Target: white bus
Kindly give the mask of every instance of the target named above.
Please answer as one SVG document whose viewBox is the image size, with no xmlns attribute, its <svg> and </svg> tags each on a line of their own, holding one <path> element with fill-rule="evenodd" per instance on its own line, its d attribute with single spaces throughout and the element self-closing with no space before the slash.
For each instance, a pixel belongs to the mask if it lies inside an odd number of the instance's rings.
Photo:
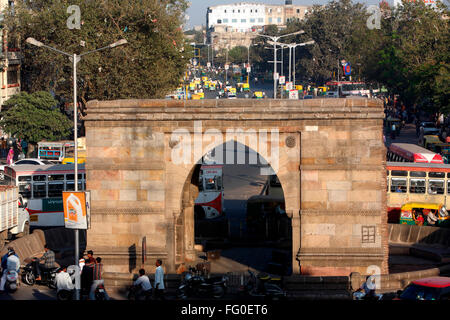
<svg viewBox="0 0 450 320">
<path fill-rule="evenodd" d="M 30 227 L 59 227 L 64 226 L 64 219 L 62 193 L 64 191 L 74 190 L 74 164 L 56 164 L 52 165 L 19 165 L 12 167 L 5 167 L 5 182 L 9 181 L 10 184 L 18 186 L 27 210 L 30 216 Z M 85 190 L 86 183 L 85 168 L 85 164 L 78 164 L 78 190 Z"/>
<path fill-rule="evenodd" d="M 196 216 L 200 218 L 211 219 L 220 217 L 224 215 L 224 198 L 223 175 L 223 165 L 202 165 L 200 169 L 199 182 L 199 194 L 195 202 L 195 208 Z"/>
</svg>

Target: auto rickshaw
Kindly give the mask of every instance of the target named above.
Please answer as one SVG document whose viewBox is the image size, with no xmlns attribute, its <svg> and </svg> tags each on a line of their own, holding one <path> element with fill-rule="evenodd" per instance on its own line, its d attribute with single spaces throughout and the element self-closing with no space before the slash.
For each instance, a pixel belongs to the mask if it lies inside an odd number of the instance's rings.
<svg viewBox="0 0 450 320">
<path fill-rule="evenodd" d="M 441 143 L 441 142 L 438 136 L 436 135 L 425 135 L 423 138 L 422 142 L 423 142 L 422 146 L 429 150 L 432 150 L 431 147 L 432 144 Z"/>
<path fill-rule="evenodd" d="M 440 204 L 430 203 L 420 203 L 413 202 L 404 204 L 401 208 L 400 220 L 399 224 L 418 225 L 429 226 L 446 227 L 450 227 L 450 218 L 448 213 L 444 205 Z M 430 224 L 428 220 L 428 213 L 433 213 L 437 220 L 434 224 Z"/>
<path fill-rule="evenodd" d="M 248 83 L 244 83 L 242 86 L 244 92 L 246 92 L 250 91 L 250 88 Z"/>
<path fill-rule="evenodd" d="M 211 81 L 209 88 L 210 91 L 215 91 L 216 89 L 216 83 L 212 82 Z"/>
<path fill-rule="evenodd" d="M 191 99 L 194 100 L 200 100 L 201 98 L 200 94 L 192 94 Z"/>
<path fill-rule="evenodd" d="M 318 87 L 318 96 L 325 96 L 327 91 L 327 87 Z"/>
<path fill-rule="evenodd" d="M 263 92 L 261 91 L 256 91 L 255 93 L 254 91 L 253 98 L 259 99 L 263 99 Z"/>
</svg>

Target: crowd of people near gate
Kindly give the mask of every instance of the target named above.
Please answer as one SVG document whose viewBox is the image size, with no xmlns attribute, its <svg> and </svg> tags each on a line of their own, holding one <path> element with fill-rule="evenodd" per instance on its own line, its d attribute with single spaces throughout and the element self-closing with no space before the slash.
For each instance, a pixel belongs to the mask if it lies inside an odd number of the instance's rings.
<svg viewBox="0 0 450 320">
<path fill-rule="evenodd" d="M 28 142 L 24 139 L 18 139 L 1 137 L 0 142 L 0 158 L 5 160 L 7 165 L 11 165 L 15 161 L 25 158 L 28 152 Z"/>
</svg>

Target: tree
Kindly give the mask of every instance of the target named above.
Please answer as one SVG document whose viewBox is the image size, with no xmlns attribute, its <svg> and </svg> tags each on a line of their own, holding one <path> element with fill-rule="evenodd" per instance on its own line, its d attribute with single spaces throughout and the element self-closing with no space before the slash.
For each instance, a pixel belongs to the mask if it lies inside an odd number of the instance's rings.
<svg viewBox="0 0 450 320">
<path fill-rule="evenodd" d="M 25 79 L 30 79 L 24 85 L 25 90 L 32 92 L 39 90 L 52 91 L 59 95 L 69 97 L 72 89 L 72 65 L 67 57 L 44 48 L 40 49 L 25 43 L 26 38 L 31 37 L 64 51 L 78 54 L 106 46 L 122 38 L 129 40 L 127 45 L 84 56 L 77 67 L 79 95 L 82 102 L 92 99 L 151 98 L 164 97 L 166 93 L 178 86 L 192 54 L 190 46 L 186 44 L 181 27 L 187 5 L 186 0 L 98 0 L 94 1 L 78 0 L 61 0 L 57 1 L 37 0 L 31 1 L 19 0 L 15 2 L 15 14 L 7 15 L 6 24 L 11 33 L 19 36 L 24 57 L 22 71 Z M 81 10 L 81 29 L 69 29 L 66 24 L 70 15 L 66 9 L 72 5 L 78 5 Z"/>
<path fill-rule="evenodd" d="M 30 145 L 34 145 L 43 140 L 55 141 L 60 140 L 68 136 L 72 127 L 72 122 L 59 110 L 58 102 L 53 98 L 51 94 L 47 92 L 40 91 L 32 94 L 24 92 L 19 93 L 13 96 L 4 103 L 6 107 L 7 111 L 3 113 L 0 125 L 4 132 L 8 132 L 12 135 L 26 140 Z M 33 151 L 33 148 L 29 148 L 29 153 Z"/>
</svg>

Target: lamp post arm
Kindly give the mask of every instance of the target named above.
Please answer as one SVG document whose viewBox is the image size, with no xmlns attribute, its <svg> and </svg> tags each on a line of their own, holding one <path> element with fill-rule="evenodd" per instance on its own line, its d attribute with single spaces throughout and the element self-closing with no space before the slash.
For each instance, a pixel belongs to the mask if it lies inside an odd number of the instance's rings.
<svg viewBox="0 0 450 320">
<path fill-rule="evenodd" d="M 74 57 L 73 56 L 72 54 L 69 54 L 65 52 L 50 46 L 43 44 L 41 46 L 57 52 L 65 55 L 70 57 Z"/>
</svg>

